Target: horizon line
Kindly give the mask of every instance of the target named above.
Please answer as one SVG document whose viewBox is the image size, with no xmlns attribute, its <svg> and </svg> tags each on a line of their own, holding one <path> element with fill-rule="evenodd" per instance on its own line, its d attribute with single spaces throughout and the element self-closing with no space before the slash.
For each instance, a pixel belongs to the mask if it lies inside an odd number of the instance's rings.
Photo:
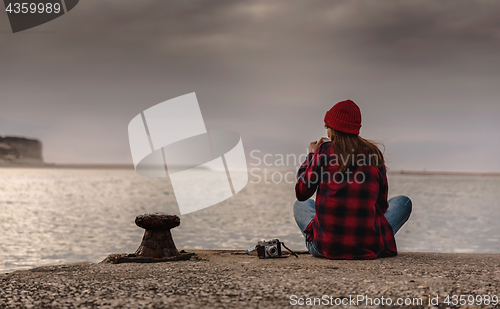
<svg viewBox="0 0 500 309">
<path fill-rule="evenodd" d="M 0 164 L 0 168 L 67 168 L 69 169 L 73 168 L 84 169 L 128 169 L 135 170 L 134 164 L 118 163 L 51 163 L 45 163 L 41 165 L 29 165 L 31 164 L 21 165 L 12 164 L 4 165 Z M 399 170 L 392 170 L 388 169 L 387 173 L 393 175 L 421 175 L 436 176 L 440 175 L 447 176 L 500 176 L 500 172 L 474 172 L 452 171 L 407 170 L 403 169 Z"/>
</svg>

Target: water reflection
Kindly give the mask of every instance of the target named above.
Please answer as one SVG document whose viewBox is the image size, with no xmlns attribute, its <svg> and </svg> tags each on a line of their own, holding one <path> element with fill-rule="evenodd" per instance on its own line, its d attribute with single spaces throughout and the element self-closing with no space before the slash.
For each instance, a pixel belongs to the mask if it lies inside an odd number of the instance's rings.
<svg viewBox="0 0 500 309">
<path fill-rule="evenodd" d="M 37 266 L 84 261 L 98 262 L 111 253 L 134 252 L 142 239 L 143 230 L 134 225 L 135 215 L 148 212 L 165 212 L 179 214 L 169 180 L 142 177 L 129 170 L 39 169 L 0 169 L 0 273 Z M 396 235 L 399 251 L 469 252 L 500 253 L 500 226 L 496 224 L 500 218 L 500 177 L 427 176 L 409 175 L 389 175 L 390 196 L 402 194 L 409 195 L 413 202 L 413 213 L 409 221 Z M 181 226 L 171 231 L 177 246 L 182 249 L 244 249 L 264 238 L 279 238 L 293 249 L 305 249 L 301 234 L 296 226 L 291 210 L 294 199 L 294 186 L 286 183 L 274 184 L 250 184 L 233 198 L 211 207 L 181 217 Z"/>
</svg>

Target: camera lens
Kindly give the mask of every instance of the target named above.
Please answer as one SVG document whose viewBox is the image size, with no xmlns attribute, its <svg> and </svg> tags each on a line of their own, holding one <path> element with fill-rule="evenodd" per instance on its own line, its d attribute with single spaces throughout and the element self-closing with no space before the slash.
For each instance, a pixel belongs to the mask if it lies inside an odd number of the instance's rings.
<svg viewBox="0 0 500 309">
<path fill-rule="evenodd" d="M 269 256 L 273 257 L 278 256 L 278 251 L 276 246 L 270 246 L 266 248 L 268 250 L 266 250 Z"/>
</svg>

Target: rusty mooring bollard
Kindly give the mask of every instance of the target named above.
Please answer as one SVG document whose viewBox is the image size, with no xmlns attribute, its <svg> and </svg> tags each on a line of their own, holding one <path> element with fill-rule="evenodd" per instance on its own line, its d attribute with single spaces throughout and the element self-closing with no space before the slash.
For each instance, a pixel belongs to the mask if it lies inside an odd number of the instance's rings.
<svg viewBox="0 0 500 309">
<path fill-rule="evenodd" d="M 174 228 L 180 225 L 180 218 L 175 215 L 171 215 L 163 213 L 151 213 L 149 214 L 143 214 L 136 217 L 135 221 L 136 225 L 146 230 L 143 237 L 142 242 L 135 253 L 135 256 L 157 258 L 161 258 L 179 256 L 180 254 L 176 247 L 171 234 L 170 229 Z"/>
<path fill-rule="evenodd" d="M 170 230 L 180 225 L 180 218 L 175 215 L 171 215 L 163 213 L 151 213 L 137 216 L 135 220 L 136 225 L 146 230 L 143 237 L 141 244 L 134 254 L 111 254 L 100 263 L 109 263 L 113 264 L 126 263 L 145 263 L 189 260 L 195 253 L 188 253 L 184 251 L 178 251 L 172 238 Z"/>
</svg>

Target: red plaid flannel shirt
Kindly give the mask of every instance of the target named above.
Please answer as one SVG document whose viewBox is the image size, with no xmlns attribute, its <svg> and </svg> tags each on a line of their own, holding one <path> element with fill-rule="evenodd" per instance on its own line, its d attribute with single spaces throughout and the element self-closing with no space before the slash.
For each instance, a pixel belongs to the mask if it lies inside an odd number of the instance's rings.
<svg viewBox="0 0 500 309">
<path fill-rule="evenodd" d="M 329 259 L 371 259 L 398 255 L 394 236 L 392 229 L 384 215 L 388 207 L 387 199 L 388 191 L 388 186 L 385 167 L 379 168 L 367 164 L 358 166 L 353 171 L 352 167 L 349 184 L 346 173 L 340 174 L 335 159 L 332 142 L 327 142 L 320 145 L 316 153 L 309 155 L 298 171 L 298 177 L 295 189 L 297 199 L 304 202 L 316 192 L 315 209 L 316 213 L 313 219 L 306 229 L 307 241 L 314 242 L 319 252 Z M 356 173 L 363 173 L 365 179 L 359 174 L 354 178 Z"/>
</svg>

